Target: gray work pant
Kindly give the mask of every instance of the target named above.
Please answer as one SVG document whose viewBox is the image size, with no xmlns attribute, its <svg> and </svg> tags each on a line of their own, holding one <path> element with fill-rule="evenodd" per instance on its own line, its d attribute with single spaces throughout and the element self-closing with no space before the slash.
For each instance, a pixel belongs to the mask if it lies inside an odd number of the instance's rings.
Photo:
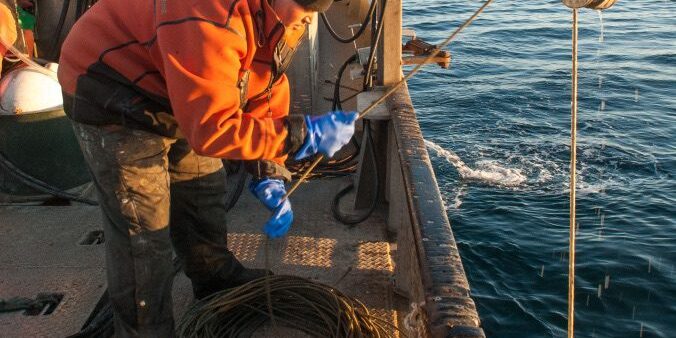
<svg viewBox="0 0 676 338">
<path fill-rule="evenodd" d="M 113 308 L 116 337 L 174 337 L 171 294 L 174 271 L 172 260 L 172 245 L 193 285 L 195 293 L 202 296 L 218 290 L 244 268 L 226 247 L 225 171 L 220 160 L 196 155 L 184 139 L 171 139 L 155 134 L 118 125 L 93 126 L 74 122 L 73 126 L 98 192 L 104 219 L 104 224 L 108 289 Z"/>
</svg>

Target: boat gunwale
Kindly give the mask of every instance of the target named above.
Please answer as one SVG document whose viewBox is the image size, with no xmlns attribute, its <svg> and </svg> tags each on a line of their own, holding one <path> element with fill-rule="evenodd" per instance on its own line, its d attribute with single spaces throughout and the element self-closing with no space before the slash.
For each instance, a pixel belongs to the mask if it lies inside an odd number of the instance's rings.
<svg viewBox="0 0 676 338">
<path fill-rule="evenodd" d="M 391 126 L 394 142 L 390 147 L 396 147 L 397 158 L 391 158 L 389 165 L 400 167 L 405 203 L 411 222 L 400 221 L 398 251 L 405 251 L 407 244 L 415 250 L 413 262 L 417 267 L 396 266 L 404 274 L 414 271 L 419 273 L 419 278 L 406 278 L 409 282 L 408 291 L 411 302 L 420 305 L 424 311 L 423 318 L 426 337 L 446 337 L 485 338 L 475 303 L 471 298 L 469 285 L 433 169 L 416 114 L 409 95 L 408 89 L 405 84 L 387 100 L 387 107 L 391 115 Z M 412 238 L 408 239 L 411 243 L 401 243 L 407 240 L 405 234 L 408 230 Z M 390 182 L 390 186 L 394 185 L 398 182 Z M 390 199 L 397 197 L 391 194 Z"/>
</svg>

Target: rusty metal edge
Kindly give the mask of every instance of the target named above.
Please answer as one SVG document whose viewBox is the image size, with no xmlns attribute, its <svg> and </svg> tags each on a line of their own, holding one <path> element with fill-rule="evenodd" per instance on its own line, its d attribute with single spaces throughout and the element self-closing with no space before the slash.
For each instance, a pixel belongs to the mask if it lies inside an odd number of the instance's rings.
<svg viewBox="0 0 676 338">
<path fill-rule="evenodd" d="M 406 194 L 406 198 L 409 208 L 417 258 L 421 274 L 421 281 L 424 292 L 424 306 L 428 323 L 428 334 L 432 337 L 484 338 L 485 334 L 481 328 L 479 316 L 471 296 L 468 282 L 441 196 L 412 102 L 406 84 L 387 99 L 387 107 L 391 114 Z"/>
</svg>

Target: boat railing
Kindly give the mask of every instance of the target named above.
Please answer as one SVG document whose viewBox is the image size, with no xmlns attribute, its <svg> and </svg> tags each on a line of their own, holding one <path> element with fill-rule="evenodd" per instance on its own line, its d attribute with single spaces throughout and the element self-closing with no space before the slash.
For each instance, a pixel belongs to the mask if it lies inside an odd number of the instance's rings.
<svg viewBox="0 0 676 338">
<path fill-rule="evenodd" d="M 388 193 L 389 205 L 388 228 L 397 233 L 397 250 L 394 258 L 396 263 L 396 288 L 406 293 L 411 303 L 411 308 L 402 325 L 407 329 L 417 331 L 417 336 L 430 337 L 485 337 L 475 304 L 471 297 L 469 285 L 435 176 L 416 115 L 406 86 L 402 86 L 387 102 L 387 107 L 391 115 L 388 145 Z"/>
</svg>

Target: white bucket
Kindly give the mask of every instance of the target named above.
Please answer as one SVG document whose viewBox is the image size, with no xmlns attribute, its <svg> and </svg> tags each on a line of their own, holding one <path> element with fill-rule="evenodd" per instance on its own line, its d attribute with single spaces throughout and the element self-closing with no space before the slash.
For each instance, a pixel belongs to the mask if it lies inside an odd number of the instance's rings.
<svg viewBox="0 0 676 338">
<path fill-rule="evenodd" d="M 13 70 L 3 76 L 0 80 L 0 115 L 17 115 L 44 112 L 62 108 L 63 104 L 61 87 L 54 77 L 48 75 L 31 67 L 26 67 Z M 53 63 L 45 65 L 49 70 L 56 72 L 59 64 Z"/>
</svg>

